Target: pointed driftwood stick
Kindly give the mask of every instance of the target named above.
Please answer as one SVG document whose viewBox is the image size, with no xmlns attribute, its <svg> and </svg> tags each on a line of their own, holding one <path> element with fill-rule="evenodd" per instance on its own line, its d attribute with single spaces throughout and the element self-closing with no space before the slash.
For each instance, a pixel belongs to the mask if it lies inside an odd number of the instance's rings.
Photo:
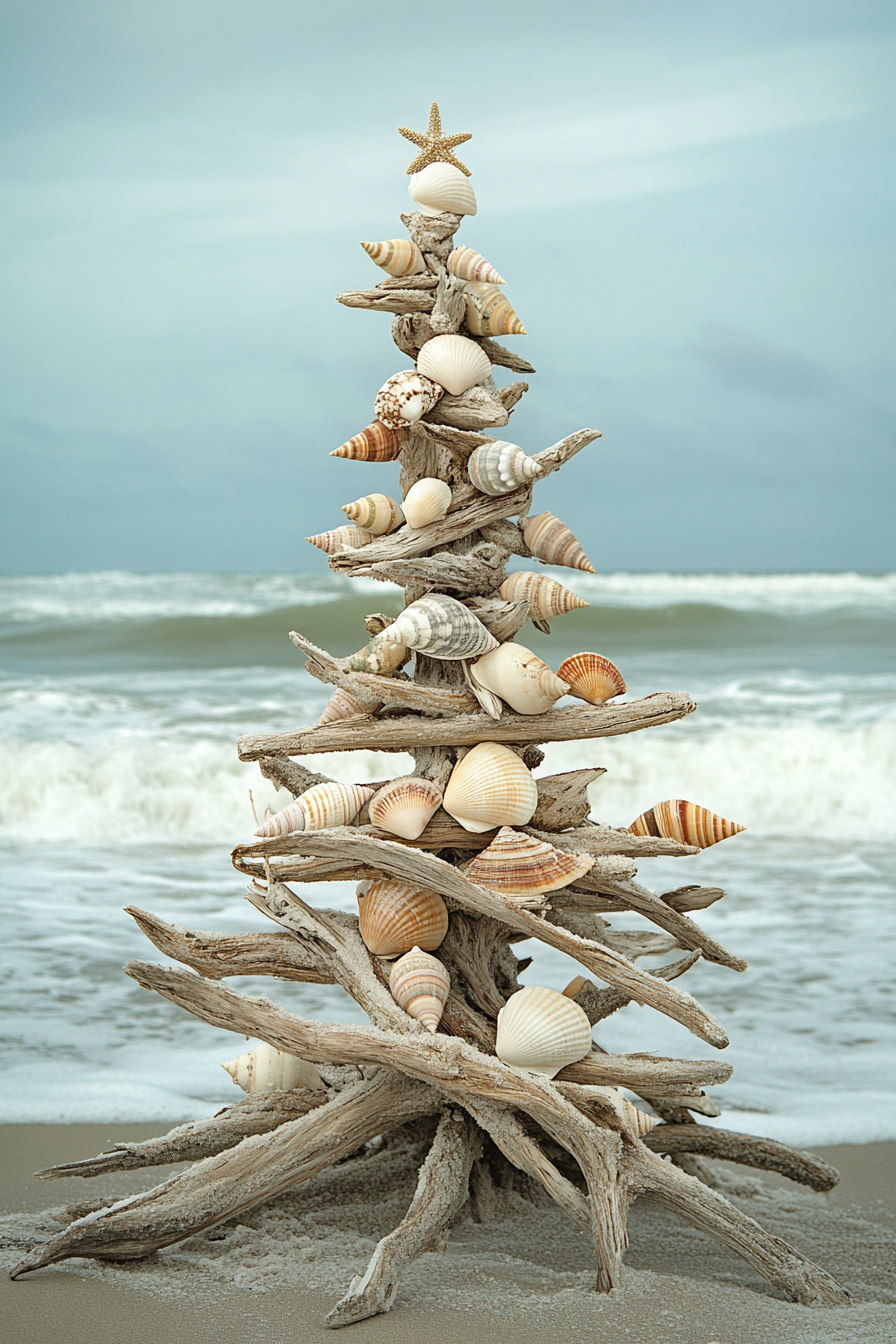
<svg viewBox="0 0 896 1344">
<path fill-rule="evenodd" d="M 366 290 L 345 291 L 337 296 L 337 302 L 351 308 L 388 312 L 394 314 L 421 313 L 431 313 L 436 299 L 431 291 L 419 289 L 389 290 L 372 289 Z"/>
<path fill-rule="evenodd" d="M 698 1124 L 662 1124 L 643 1138 L 643 1142 L 653 1151 L 664 1153 L 691 1153 L 761 1169 L 771 1170 L 818 1191 L 827 1191 L 835 1187 L 840 1178 L 837 1170 L 810 1152 L 794 1149 L 770 1139 L 728 1131 Z"/>
<path fill-rule="evenodd" d="M 456 555 L 450 552 L 440 552 L 428 557 L 383 561 L 354 567 L 354 575 L 405 585 L 416 579 L 435 590 L 448 589 L 453 595 L 462 596 L 496 591 L 504 580 L 507 552 L 492 542 L 483 542 L 466 554 Z"/>
<path fill-rule="evenodd" d="M 582 982 L 577 992 L 572 996 L 586 1013 L 592 1026 L 632 1002 L 631 997 L 623 992 L 614 988 L 599 989 L 585 977 L 578 977 Z M 653 975 L 668 980 L 676 979 L 692 967 L 700 958 L 700 951 L 692 951 L 685 957 L 675 962 L 652 970 Z M 180 956 L 178 960 L 186 960 Z"/>
<path fill-rule="evenodd" d="M 459 714 L 478 712 L 478 705 L 472 694 L 420 686 L 403 676 L 388 677 L 351 670 L 347 667 L 348 659 L 336 659 L 295 631 L 289 631 L 289 639 L 309 658 L 304 668 L 318 680 L 341 687 L 361 701 L 380 707 L 384 705 L 414 709 L 426 714 Z M 357 716 L 341 721 L 357 727 L 360 720 Z"/>
<path fill-rule="evenodd" d="M 229 976 L 248 976 L 269 975 L 279 979 L 324 984 L 334 983 L 333 974 L 320 969 L 319 956 L 315 949 L 305 946 L 289 933 L 266 933 L 254 932 L 237 935 L 225 935 L 189 930 L 180 925 L 172 925 L 136 907 L 124 907 L 144 933 L 162 953 L 190 966 L 204 976 L 217 979 Z"/>
</svg>

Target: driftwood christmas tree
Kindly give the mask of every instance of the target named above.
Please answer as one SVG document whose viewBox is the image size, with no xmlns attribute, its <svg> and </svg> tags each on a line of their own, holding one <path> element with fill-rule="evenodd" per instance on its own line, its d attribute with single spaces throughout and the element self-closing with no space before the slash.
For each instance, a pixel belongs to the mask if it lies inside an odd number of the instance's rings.
<svg viewBox="0 0 896 1344">
<path fill-rule="evenodd" d="M 741 828 L 680 800 L 659 804 L 625 831 L 590 821 L 587 790 L 600 768 L 534 779 L 544 743 L 621 735 L 681 719 L 695 709 L 687 694 L 662 692 L 624 703 L 617 669 L 596 654 L 581 653 L 554 672 L 516 640 L 529 620 L 540 628 L 581 601 L 543 573 L 505 574 L 510 557 L 591 569 L 575 537 L 551 514 L 530 515 L 534 487 L 600 436 L 587 428 L 532 456 L 484 431 L 505 426 L 527 383 L 495 386 L 494 365 L 525 375 L 535 370 L 493 338 L 524 331 L 491 264 L 454 240 L 464 216 L 477 212 L 467 172 L 450 151 L 469 136 L 443 137 L 435 105 L 427 134 L 406 133 L 422 151 L 409 170 L 416 212 L 402 216 L 409 238 L 363 246 L 388 276 L 373 288 L 340 295 L 344 305 L 393 313 L 392 337 L 413 368 L 392 376 L 376 398 L 374 423 L 334 452 L 345 459 L 401 462 L 402 506 L 378 493 L 345 507 L 351 523 L 315 538 L 337 572 L 403 585 L 406 607 L 399 617 L 368 616 L 369 642 L 354 657 L 336 658 L 293 631 L 309 673 L 335 689 L 318 725 L 239 741 L 239 754 L 297 800 L 234 851 L 234 865 L 251 878 L 248 898 L 280 931 L 229 937 L 187 931 L 137 909 L 129 911 L 156 947 L 190 971 L 133 962 L 127 974 L 207 1022 L 266 1042 L 230 1067 L 249 1097 L 212 1118 L 39 1175 L 50 1179 L 192 1160 L 192 1168 L 145 1193 L 88 1214 L 27 1256 L 12 1277 L 75 1255 L 114 1260 L 145 1256 L 268 1200 L 403 1125 L 437 1116 L 435 1136 L 405 1221 L 383 1240 L 326 1321 L 341 1326 L 390 1308 L 405 1265 L 439 1241 L 486 1184 L 523 1172 L 522 1189 L 546 1191 L 592 1239 L 600 1292 L 616 1286 L 627 1241 L 626 1208 L 637 1197 L 656 1199 L 739 1255 L 792 1299 L 811 1305 L 844 1305 L 849 1297 L 828 1274 L 721 1197 L 702 1155 L 769 1169 L 823 1191 L 838 1174 L 812 1154 L 701 1124 L 693 1116 L 718 1114 L 702 1089 L 724 1083 L 732 1071 L 724 1062 L 606 1053 L 591 1042 L 591 1027 L 633 1000 L 667 1014 L 716 1050 L 728 1044 L 724 1029 L 676 982 L 701 957 L 735 972 L 746 967 L 688 917 L 725 893 L 691 885 L 658 896 L 635 880 L 638 858 L 689 855 Z M 220 982 L 240 974 L 341 985 L 370 1017 L 366 1028 L 301 1019 L 266 999 L 246 998 Z M 352 750 L 411 753 L 414 774 L 372 786 L 337 784 L 290 758 Z M 572 956 L 585 971 L 563 993 L 518 986 L 513 944 L 530 938 Z M 357 880 L 361 918 L 315 908 L 288 884 Z M 617 929 L 605 918 L 629 910 L 645 917 L 659 932 Z M 677 948 L 685 954 L 656 971 L 639 970 L 635 959 Z M 646 1101 L 652 1114 L 625 1100 L 621 1088 Z M 570 691 L 578 703 L 554 707 Z"/>
</svg>

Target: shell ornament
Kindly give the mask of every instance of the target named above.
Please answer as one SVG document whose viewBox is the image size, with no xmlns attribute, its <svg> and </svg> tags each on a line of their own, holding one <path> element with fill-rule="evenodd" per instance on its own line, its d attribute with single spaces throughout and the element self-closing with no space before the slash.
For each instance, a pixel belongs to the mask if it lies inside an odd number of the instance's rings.
<svg viewBox="0 0 896 1344">
<path fill-rule="evenodd" d="M 588 603 L 555 580 L 547 576 L 527 571 L 520 571 L 511 575 L 499 588 L 500 595 L 505 601 L 516 602 L 528 601 L 530 620 L 542 622 L 574 610 L 587 607 Z"/>
<path fill-rule="evenodd" d="M 424 273 L 427 269 L 425 260 L 419 246 L 409 239 L 393 239 L 380 242 L 361 242 L 361 246 L 374 262 L 391 276 L 398 277 Z"/>
<path fill-rule="evenodd" d="M 501 828 L 494 840 L 469 863 L 463 872 L 469 880 L 521 903 L 570 885 L 586 874 L 595 864 L 593 856 L 562 851 L 543 841 L 505 826 Z"/>
<path fill-rule="evenodd" d="M 417 360 L 417 372 L 451 394 L 459 395 L 488 378 L 492 370 L 491 362 L 477 343 L 465 337 L 455 334 L 432 336 L 421 348 Z"/>
<path fill-rule="evenodd" d="M 626 687 L 623 677 L 613 663 L 599 655 L 585 652 L 574 655 L 563 662 L 556 673 L 569 684 L 569 693 L 596 706 L 626 692 Z"/>
<path fill-rule="evenodd" d="M 376 791 L 366 786 L 344 784 L 332 781 L 313 786 L 292 803 L 260 825 L 253 834 L 265 838 L 273 838 L 296 832 L 327 829 L 350 824 Z"/>
<path fill-rule="evenodd" d="M 499 743 L 485 742 L 473 747 L 454 768 L 444 794 L 443 807 L 465 829 L 474 833 L 482 833 L 498 827 L 527 824 L 534 813 L 538 802 L 537 785 L 530 771 L 516 753 Z"/>
<path fill-rule="evenodd" d="M 356 526 L 372 536 L 380 536 L 393 530 L 403 519 L 402 509 L 391 497 L 380 493 L 375 493 L 342 506 L 342 510 Z"/>
<path fill-rule="evenodd" d="M 482 255 L 470 248 L 462 247 L 455 249 L 449 254 L 446 265 L 449 273 L 467 281 L 485 283 L 493 285 L 503 285 L 505 281 L 496 270 Z"/>
<path fill-rule="evenodd" d="M 442 802 L 442 789 L 432 781 L 418 776 L 394 780 L 382 787 L 371 800 L 369 814 L 371 823 L 406 840 L 414 840 L 419 838 Z"/>
<path fill-rule="evenodd" d="M 326 553 L 331 555 L 346 549 L 357 549 L 369 543 L 373 538 L 374 534 L 357 526 L 347 525 L 305 538 L 306 542 L 317 547 Z"/>
<path fill-rule="evenodd" d="M 418 421 L 436 404 L 443 394 L 443 387 L 414 370 L 404 370 L 390 377 L 377 393 L 374 404 L 375 417 L 389 428 L 398 430 Z"/>
<path fill-rule="evenodd" d="M 527 334 L 526 329 L 515 312 L 501 287 L 495 284 L 468 282 L 465 287 L 466 324 L 469 331 L 478 336 L 496 336 L 518 334 Z"/>
<path fill-rule="evenodd" d="M 358 715 L 367 715 L 373 712 L 365 707 L 346 691 L 338 687 L 333 693 L 317 722 L 320 725 L 337 721 Z M 382 708 L 379 704 L 376 708 Z"/>
<path fill-rule="evenodd" d="M 263 1041 L 258 1047 L 222 1065 L 236 1084 L 247 1093 L 291 1090 L 298 1087 L 324 1091 L 325 1085 L 317 1069 L 313 1064 L 279 1050 Z"/>
<path fill-rule="evenodd" d="M 473 216 L 478 212 L 475 193 L 466 176 L 452 165 L 442 162 L 433 162 L 411 176 L 408 187 L 409 195 L 424 215 L 448 213 Z"/>
<path fill-rule="evenodd" d="M 658 803 L 637 818 L 627 829 L 634 834 L 675 839 L 684 844 L 705 848 L 745 830 L 745 826 L 728 820 L 704 807 L 681 799 L 675 799 Z"/>
<path fill-rule="evenodd" d="M 384 878 L 371 881 L 363 894 L 359 894 L 359 931 L 364 942 L 372 954 L 388 958 L 402 956 L 415 947 L 429 953 L 440 946 L 448 930 L 448 911 L 442 898 L 434 892 Z"/>
<path fill-rule="evenodd" d="M 422 478 L 410 487 L 402 503 L 402 508 L 407 525 L 415 529 L 420 529 L 434 522 L 441 521 L 447 514 L 452 498 L 451 488 L 447 483 L 437 478 Z"/>
<path fill-rule="evenodd" d="M 411 651 L 401 643 L 386 639 L 381 634 L 376 636 L 363 648 L 346 660 L 348 670 L 374 673 L 380 675 L 391 675 L 410 659 Z"/>
<path fill-rule="evenodd" d="M 571 999 L 553 990 L 538 986 L 528 986 L 512 994 L 498 1014 L 496 1054 L 505 1063 L 552 1078 L 565 1066 L 583 1059 L 591 1052 L 591 1025 L 583 1009 Z"/>
<path fill-rule="evenodd" d="M 517 445 L 504 441 L 493 440 L 475 449 L 468 460 L 468 475 L 473 485 L 484 494 L 496 497 L 510 492 L 541 474 L 542 468 L 534 458 L 528 455 Z"/>
<path fill-rule="evenodd" d="M 390 991 L 397 1004 L 410 1016 L 421 1022 L 429 1032 L 436 1033 L 450 990 L 450 977 L 441 962 L 418 947 L 414 947 L 397 961 L 393 967 L 389 979 Z"/>
<path fill-rule="evenodd" d="M 361 461 L 376 461 L 381 462 L 397 460 L 401 450 L 408 438 L 408 426 L 403 420 L 399 427 L 391 427 L 379 420 L 375 421 L 328 455 Z"/>
<path fill-rule="evenodd" d="M 468 672 L 477 685 L 500 697 L 516 712 L 522 714 L 540 714 L 549 710 L 569 689 L 567 683 L 554 673 L 546 663 L 522 645 L 511 642 L 501 645 L 472 664 Z"/>
<path fill-rule="evenodd" d="M 442 595 L 430 595 L 411 603 L 390 626 L 386 627 L 380 637 L 398 642 L 427 656 L 449 660 L 474 658 L 496 647 L 498 642 L 472 612 L 456 599 Z"/>
<path fill-rule="evenodd" d="M 587 558 L 579 542 L 564 523 L 549 512 L 544 512 L 529 518 L 523 519 L 521 525 L 525 543 L 535 557 L 548 564 L 568 567 L 594 573 L 594 567 Z"/>
</svg>

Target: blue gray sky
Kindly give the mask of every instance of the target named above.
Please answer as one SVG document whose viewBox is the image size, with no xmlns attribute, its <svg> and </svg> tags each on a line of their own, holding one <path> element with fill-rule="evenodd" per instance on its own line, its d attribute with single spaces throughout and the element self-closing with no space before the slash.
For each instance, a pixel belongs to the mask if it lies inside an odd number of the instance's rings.
<svg viewBox="0 0 896 1344">
<path fill-rule="evenodd" d="M 370 421 L 376 388 L 407 361 L 391 345 L 388 316 L 341 308 L 334 294 L 380 278 L 357 242 L 400 235 L 411 149 L 395 127 L 425 127 L 430 101 L 439 99 L 446 129 L 474 132 L 461 154 L 472 170 L 480 208 L 458 237 L 493 260 L 530 335 L 510 339 L 539 369 L 506 434 L 534 452 L 586 423 L 601 427 L 605 438 L 539 489 L 538 499 L 575 529 L 599 569 L 880 569 L 896 567 L 894 504 L 893 174 L 896 8 L 889 0 L 628 1 L 455 3 L 449 8 L 335 0 L 153 0 L 5 0 L 0 9 L 2 359 L 0 568 L 8 572 L 108 569 L 318 570 L 326 562 L 301 538 L 344 521 L 338 506 L 372 489 L 397 490 L 397 469 L 332 460 L 327 451 Z"/>
</svg>

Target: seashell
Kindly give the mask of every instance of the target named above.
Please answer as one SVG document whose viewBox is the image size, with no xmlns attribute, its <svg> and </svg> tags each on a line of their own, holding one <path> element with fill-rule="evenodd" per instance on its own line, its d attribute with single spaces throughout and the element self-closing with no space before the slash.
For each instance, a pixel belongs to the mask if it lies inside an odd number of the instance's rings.
<svg viewBox="0 0 896 1344">
<path fill-rule="evenodd" d="M 401 427 L 391 427 L 376 419 L 372 424 L 366 427 L 351 439 L 333 451 L 328 455 L 362 461 L 389 461 L 396 460 L 408 437 L 407 425 L 402 421 Z"/>
<path fill-rule="evenodd" d="M 362 705 L 346 691 L 341 688 L 336 688 L 318 720 L 318 725 L 333 722 L 357 715 L 367 715 L 376 711 Z M 376 708 L 382 708 L 379 704 Z"/>
<path fill-rule="evenodd" d="M 415 370 L 405 370 L 390 377 L 377 393 L 374 404 L 375 417 L 389 428 L 397 430 L 416 422 L 434 406 L 443 394 L 443 388 Z"/>
<path fill-rule="evenodd" d="M 280 811 L 267 819 L 256 828 L 254 834 L 263 838 L 273 838 L 305 830 L 305 818 L 303 810 L 299 801 L 295 800 Z"/>
<path fill-rule="evenodd" d="M 527 334 L 526 330 L 503 291 L 498 285 L 475 282 L 468 282 L 465 286 L 466 325 L 470 332 L 479 336 L 494 336 L 512 334 Z"/>
<path fill-rule="evenodd" d="M 537 785 L 531 773 L 516 753 L 499 743 L 483 742 L 474 747 L 455 766 L 446 788 L 442 806 L 469 832 L 480 833 L 503 826 L 525 825 L 531 818 L 538 803 Z"/>
<path fill-rule="evenodd" d="M 412 840 L 419 838 L 442 801 L 442 789 L 432 781 L 419 777 L 411 777 L 392 781 L 379 790 L 371 801 L 369 812 L 371 823 L 405 839 Z"/>
<path fill-rule="evenodd" d="M 420 1021 L 432 1033 L 436 1032 L 450 989 L 450 978 L 444 966 L 438 960 L 419 948 L 415 947 L 397 961 L 393 967 L 389 979 L 389 985 L 393 998 L 408 1015 Z"/>
<path fill-rule="evenodd" d="M 527 601 L 529 605 L 529 616 L 532 621 L 543 621 L 576 609 L 587 607 L 587 602 L 550 577 L 532 572 L 520 571 L 509 576 L 499 589 L 500 596 L 506 601 L 515 602 Z"/>
<path fill-rule="evenodd" d="M 566 525 L 548 511 L 520 521 L 524 539 L 531 553 L 545 563 L 568 567 L 594 573 L 595 569 L 585 555 L 580 544 Z"/>
<path fill-rule="evenodd" d="M 467 281 L 488 283 L 494 285 L 502 285 L 506 282 L 482 255 L 470 248 L 460 247 L 454 249 L 447 258 L 447 270 L 452 274 Z"/>
<path fill-rule="evenodd" d="M 401 508 L 392 498 L 384 494 L 374 493 L 346 505 L 341 508 L 355 525 L 373 536 L 379 536 L 391 531 L 396 527 L 403 517 Z"/>
<path fill-rule="evenodd" d="M 529 456 L 517 445 L 504 441 L 492 441 L 485 443 L 473 451 L 468 462 L 468 475 L 475 487 L 483 493 L 495 497 L 508 493 L 541 473 L 542 468 L 534 458 Z"/>
<path fill-rule="evenodd" d="M 541 714 L 550 709 L 569 689 L 568 684 L 557 675 L 536 655 L 520 644 L 511 642 L 502 644 L 470 666 L 470 675 L 477 684 L 499 696 L 516 712 L 522 714 Z"/>
<path fill-rule="evenodd" d="M 396 641 L 427 656 L 449 660 L 474 658 L 497 647 L 498 642 L 472 612 L 456 599 L 440 594 L 434 594 L 417 600 L 406 607 L 396 620 L 382 632 L 381 637 Z"/>
<path fill-rule="evenodd" d="M 592 704 L 599 705 L 614 697 L 625 693 L 626 686 L 620 671 L 607 659 L 594 653 L 579 653 L 565 660 L 558 669 L 557 675 L 569 683 L 569 693 Z"/>
<path fill-rule="evenodd" d="M 417 356 L 417 371 L 453 395 L 459 395 L 490 376 L 492 365 L 479 345 L 467 338 L 456 334 L 436 335 L 425 342 Z"/>
<path fill-rule="evenodd" d="M 359 931 L 364 942 L 374 956 L 395 957 L 408 953 L 415 947 L 424 951 L 432 951 L 439 947 L 447 933 L 449 917 L 444 901 L 437 893 L 381 877 L 370 882 L 365 893 L 359 896 Z"/>
<path fill-rule="evenodd" d="M 634 834 L 671 838 L 686 844 L 706 848 L 747 828 L 743 825 L 730 821 L 702 806 L 678 799 L 658 803 L 637 818 L 627 829 Z"/>
<path fill-rule="evenodd" d="M 642 1111 L 625 1098 L 621 1098 L 623 1110 L 636 1134 L 639 1138 L 653 1130 L 659 1123 L 659 1119 Z"/>
<path fill-rule="evenodd" d="M 422 478 L 410 487 L 402 502 L 402 507 L 407 524 L 414 529 L 419 529 L 431 523 L 442 520 L 446 515 L 451 502 L 452 494 L 450 486 L 445 482 L 436 478 Z"/>
<path fill-rule="evenodd" d="M 489 846 L 480 852 L 463 870 L 467 879 L 512 899 L 538 896 L 565 887 L 578 880 L 594 866 L 595 860 L 593 856 L 562 851 L 543 841 L 504 826 Z"/>
<path fill-rule="evenodd" d="M 452 165 L 442 162 L 434 162 L 411 176 L 408 188 L 410 196 L 424 215 L 437 215 L 444 212 L 474 216 L 477 212 L 475 193 L 466 176 Z"/>
<path fill-rule="evenodd" d="M 583 1009 L 571 999 L 553 990 L 539 986 L 528 986 L 512 994 L 498 1014 L 496 1055 L 508 1064 L 553 1078 L 563 1067 L 587 1056 L 591 1050 L 591 1025 Z"/>
<path fill-rule="evenodd" d="M 346 660 L 347 670 L 369 672 L 389 676 L 411 658 L 411 652 L 407 647 L 392 640 L 385 640 L 381 634 L 376 636 L 363 648 Z"/>
<path fill-rule="evenodd" d="M 396 277 L 422 273 L 426 271 L 426 263 L 418 245 L 410 239 L 395 239 L 386 241 L 370 243 L 362 241 L 360 245 L 376 264 L 390 275 Z"/>
<path fill-rule="evenodd" d="M 265 838 L 270 838 L 304 830 L 319 830 L 346 825 L 353 821 L 362 807 L 372 796 L 375 790 L 366 786 L 348 785 L 332 781 L 313 786 L 292 803 L 260 825 L 253 834 Z"/>
<path fill-rule="evenodd" d="M 325 1091 L 325 1085 L 316 1067 L 311 1063 L 276 1049 L 264 1041 L 254 1049 L 222 1065 L 234 1081 L 247 1093 L 253 1093 L 280 1090 L 286 1091 L 301 1087 Z"/>
<path fill-rule="evenodd" d="M 358 527 L 347 525 L 305 538 L 306 542 L 314 545 L 326 553 L 331 555 L 348 548 L 359 548 L 372 540 L 374 534 Z"/>
</svg>

